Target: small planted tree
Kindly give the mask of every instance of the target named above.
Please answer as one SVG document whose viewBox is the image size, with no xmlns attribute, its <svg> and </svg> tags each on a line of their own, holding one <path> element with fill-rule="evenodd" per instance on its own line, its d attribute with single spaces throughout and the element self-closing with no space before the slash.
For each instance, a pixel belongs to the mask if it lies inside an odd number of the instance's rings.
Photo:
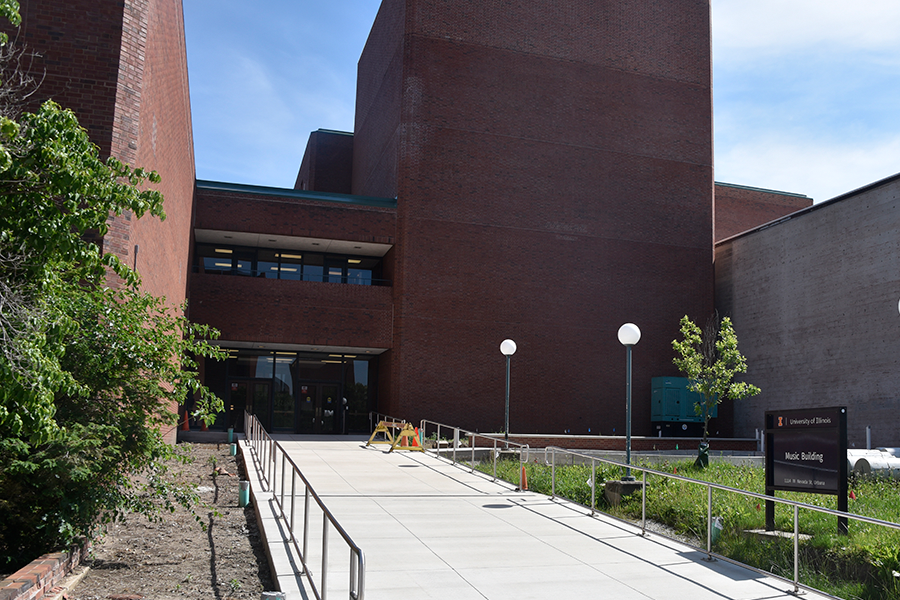
<svg viewBox="0 0 900 600">
<path fill-rule="evenodd" d="M 673 340 L 673 347 L 677 355 L 673 362 L 690 381 L 689 389 L 699 394 L 703 399 L 695 405 L 695 411 L 703 418 L 704 428 L 696 465 L 702 468 L 708 466 L 708 426 L 713 409 L 726 398 L 737 400 L 758 394 L 761 390 L 752 384 L 734 381 L 735 376 L 747 371 L 746 358 L 738 351 L 738 340 L 729 317 L 719 318 L 715 312 L 702 330 L 685 315 L 680 321 L 682 340 Z"/>
</svg>

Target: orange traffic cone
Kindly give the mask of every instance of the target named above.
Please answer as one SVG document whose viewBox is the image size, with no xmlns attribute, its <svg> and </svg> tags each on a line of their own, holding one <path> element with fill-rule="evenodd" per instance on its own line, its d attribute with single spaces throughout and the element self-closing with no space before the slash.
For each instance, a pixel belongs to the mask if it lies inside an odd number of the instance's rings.
<svg viewBox="0 0 900 600">
<path fill-rule="evenodd" d="M 528 490 L 527 473 L 524 464 L 521 468 L 520 481 L 520 490 L 524 491 Z"/>
<path fill-rule="evenodd" d="M 414 447 L 418 447 L 419 445 L 419 435 L 418 428 L 415 428 L 415 437 L 413 437 L 412 446 Z"/>
</svg>

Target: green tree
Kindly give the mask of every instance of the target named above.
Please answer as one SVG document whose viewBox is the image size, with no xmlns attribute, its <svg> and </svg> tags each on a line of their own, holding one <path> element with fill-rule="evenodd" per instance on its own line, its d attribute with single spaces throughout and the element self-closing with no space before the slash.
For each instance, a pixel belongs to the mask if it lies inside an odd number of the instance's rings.
<svg viewBox="0 0 900 600">
<path fill-rule="evenodd" d="M 105 253 L 90 238 L 105 235 L 109 215 L 131 211 L 137 218 L 147 213 L 164 219 L 163 198 L 159 191 L 141 188 L 145 182 L 159 182 L 157 173 L 132 168 L 111 157 L 104 161 L 73 113 L 48 100 L 35 114 L 26 113 L 1 133 L 12 163 L 0 172 L 0 275 L 3 282 L 0 319 L 3 353 L 0 359 L 0 426 L 11 433 L 39 441 L 48 439 L 56 429 L 53 417 L 55 396 L 61 392 L 78 394 L 81 383 L 59 364 L 67 348 L 58 341 L 80 326 L 68 305 L 70 293 L 105 286 L 108 268 L 130 285 L 137 285 L 139 277 L 113 254 Z"/>
<path fill-rule="evenodd" d="M 760 393 L 760 389 L 752 384 L 734 381 L 734 377 L 747 371 L 746 358 L 738 351 L 738 340 L 730 319 L 726 316 L 720 320 L 714 313 L 703 330 L 686 316 L 680 320 L 681 341 L 673 340 L 673 348 L 677 355 L 673 362 L 690 381 L 689 389 L 699 394 L 703 399 L 695 405 L 695 412 L 704 419 L 703 436 L 696 465 L 703 467 L 708 466 L 708 425 L 713 409 L 726 398 L 737 400 Z"/>
<path fill-rule="evenodd" d="M 186 321 L 183 309 L 140 290 L 140 276 L 94 241 L 106 234 L 110 216 L 128 212 L 136 218 L 164 218 L 163 196 L 151 186 L 160 180 L 155 172 L 130 167 L 113 158 L 103 159 L 72 112 L 46 101 L 35 113 L 21 113 L 9 104 L 8 76 L 0 81 L 0 391 L 0 570 L 12 569 L 42 553 L 94 535 L 99 524 L 134 510 L 153 518 L 180 503 L 190 507 L 197 495 L 167 483 L 165 464 L 177 451 L 163 440 L 165 429 L 177 426 L 173 406 L 195 397 L 195 416 L 208 421 L 222 409 L 221 401 L 199 383 L 196 357 L 223 357 L 210 341 L 217 333 Z M 0 0 L 0 15 L 9 17 L 17 5 L 9 0 Z M 118 279 L 124 284 L 111 288 L 109 280 Z"/>
</svg>

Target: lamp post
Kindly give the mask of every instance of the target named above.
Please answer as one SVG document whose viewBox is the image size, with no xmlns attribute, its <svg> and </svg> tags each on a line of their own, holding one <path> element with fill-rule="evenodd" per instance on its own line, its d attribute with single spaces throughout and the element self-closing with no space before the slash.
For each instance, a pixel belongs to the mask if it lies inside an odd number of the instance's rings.
<svg viewBox="0 0 900 600">
<path fill-rule="evenodd" d="M 514 341 L 510 339 L 505 339 L 500 346 L 500 351 L 506 358 L 506 385 L 505 408 L 505 440 L 508 448 L 509 420 L 509 402 L 510 380 L 510 358 L 515 352 L 517 347 Z"/>
<path fill-rule="evenodd" d="M 618 333 L 618 339 L 626 348 L 626 466 L 626 474 L 623 480 L 630 481 L 634 481 L 634 477 L 631 474 L 630 464 L 631 446 L 631 405 L 632 396 L 631 392 L 632 370 L 632 348 L 640 339 L 641 333 L 639 327 L 632 323 L 626 323 L 619 328 Z"/>
</svg>

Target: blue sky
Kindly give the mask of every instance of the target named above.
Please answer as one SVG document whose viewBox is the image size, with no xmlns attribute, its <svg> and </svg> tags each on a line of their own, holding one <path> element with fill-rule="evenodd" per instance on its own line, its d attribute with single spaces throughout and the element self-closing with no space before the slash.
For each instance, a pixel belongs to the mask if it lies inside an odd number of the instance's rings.
<svg viewBox="0 0 900 600">
<path fill-rule="evenodd" d="M 900 3 L 896 0 L 861 0 L 853 4 L 836 0 L 712 0 L 715 150 L 716 180 L 809 195 L 820 202 L 900 171 Z M 262 0 L 252 4 L 230 0 L 184 0 L 197 178 L 292 188 L 309 133 L 319 128 L 353 131 L 356 65 L 381 0 Z"/>
</svg>

